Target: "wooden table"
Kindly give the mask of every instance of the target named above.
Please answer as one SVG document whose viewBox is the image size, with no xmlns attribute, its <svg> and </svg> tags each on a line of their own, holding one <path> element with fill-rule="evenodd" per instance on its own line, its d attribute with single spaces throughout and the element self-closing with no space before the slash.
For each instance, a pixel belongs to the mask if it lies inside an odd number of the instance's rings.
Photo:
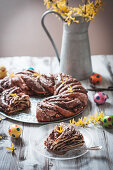
<svg viewBox="0 0 113 170">
<path fill-rule="evenodd" d="M 93 145 L 102 145 L 102 151 L 90 151 L 85 155 L 77 159 L 70 160 L 66 161 L 58 161 L 50 159 L 47 159 L 39 155 L 34 155 L 32 151 L 33 146 L 31 139 L 36 141 L 38 125 L 34 125 L 22 123 L 20 123 L 6 119 L 0 122 L 0 135 L 4 135 L 4 139 L 0 140 L 0 170 L 34 170 L 45 169 L 45 170 L 49 169 L 54 170 L 58 169 L 65 170 L 71 169 L 76 170 L 74 169 L 81 170 L 113 170 L 113 129 L 105 129 L 102 127 L 98 127 L 94 126 L 88 130 L 92 133 L 94 138 Z M 47 72 L 54 73 L 59 71 L 59 65 L 56 58 L 44 57 L 8 57 L 6 58 L 0 58 L 0 66 L 1 64 L 5 65 L 10 72 L 20 71 L 24 68 L 29 68 L 27 67 L 33 66 L 37 70 L 39 69 L 41 73 L 49 73 Z M 92 56 L 93 71 L 99 73 L 103 76 L 103 81 L 100 87 L 104 87 L 113 86 L 113 55 L 109 56 Z M 90 101 L 88 107 L 83 114 L 79 115 L 76 119 L 82 116 L 86 116 L 90 113 L 91 114 L 101 111 L 103 111 L 104 115 L 110 114 L 113 115 L 113 91 L 107 91 L 109 98 L 106 104 L 97 107 L 93 100 L 93 95 L 94 97 L 95 92 L 88 92 L 89 99 Z M 22 137 L 18 140 L 11 140 L 8 134 L 8 130 L 9 124 L 17 123 L 21 125 L 23 129 Z M 13 142 L 16 149 L 14 154 L 8 152 L 5 147 L 10 146 L 11 142 Z M 82 82 L 83 86 L 87 88 L 91 85 L 88 79 Z"/>
</svg>

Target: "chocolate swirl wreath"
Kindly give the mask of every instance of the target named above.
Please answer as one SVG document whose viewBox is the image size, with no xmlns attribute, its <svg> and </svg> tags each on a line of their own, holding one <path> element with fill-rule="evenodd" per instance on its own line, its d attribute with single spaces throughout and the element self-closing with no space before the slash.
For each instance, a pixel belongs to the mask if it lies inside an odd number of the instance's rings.
<svg viewBox="0 0 113 170">
<path fill-rule="evenodd" d="M 37 108 L 36 115 L 38 121 L 51 121 L 58 120 L 76 115 L 76 114 L 85 109 L 84 108 L 86 107 L 88 99 L 87 92 L 83 87 L 80 82 L 79 83 L 76 79 L 66 75 L 60 74 L 55 78 L 56 80 L 54 94 L 54 96 L 47 98 L 37 104 Z M 58 81 L 58 78 L 60 75 L 60 79 Z M 63 81 L 62 79 L 63 77 Z"/>
<path fill-rule="evenodd" d="M 81 83 L 71 76 L 65 74 L 59 73 L 61 74 L 51 74 L 48 76 L 44 74 L 41 74 L 31 70 L 26 70 L 26 71 L 15 73 L 17 74 L 10 75 L 1 80 L 0 81 L 0 93 L 3 96 L 5 90 L 14 87 L 14 88 L 19 87 L 22 92 L 26 94 L 31 96 L 33 95 L 45 97 L 47 98 L 37 104 L 36 113 L 36 117 L 38 121 L 51 121 L 58 120 L 75 115 L 81 111 L 86 107 L 88 99 L 87 92 L 81 84 Z M 0 110 L 4 110 L 2 109 L 2 101 L 0 104 Z M 7 94 L 8 96 L 8 90 L 6 94 L 5 92 L 5 96 Z M 51 97 L 47 97 L 48 96 L 52 96 Z M 8 114 L 6 110 L 5 112 Z"/>
</svg>

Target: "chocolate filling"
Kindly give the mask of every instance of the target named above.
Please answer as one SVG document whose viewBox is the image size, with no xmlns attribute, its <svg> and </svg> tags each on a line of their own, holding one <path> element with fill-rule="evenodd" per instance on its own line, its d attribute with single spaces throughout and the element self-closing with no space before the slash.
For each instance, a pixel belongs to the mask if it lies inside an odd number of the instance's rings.
<svg viewBox="0 0 113 170">
<path fill-rule="evenodd" d="M 23 110 L 30 107 L 30 101 L 29 96 L 24 94 L 19 87 L 13 87 L 7 90 L 4 90 L 0 95 L 0 110 L 4 112 L 9 115 L 15 112 Z M 11 96 L 12 94 L 16 94 L 16 96 Z"/>
<path fill-rule="evenodd" d="M 31 95 L 35 95 L 39 97 L 50 96 L 37 104 L 36 115 L 37 120 L 40 121 L 49 121 L 60 120 L 60 119 L 76 115 L 78 113 L 84 109 L 86 107 L 88 99 L 87 92 L 81 84 L 81 83 L 71 76 L 62 73 L 53 75 L 51 73 L 49 76 L 42 74 L 38 76 L 37 77 L 38 73 L 32 70 L 27 70 L 22 72 L 16 73 L 11 79 L 11 76 L 8 76 L 1 80 L 0 81 L 0 91 L 1 95 L 0 100 L 0 107 L 7 112 L 5 108 L 3 107 L 8 107 L 8 105 L 12 105 L 13 102 L 15 106 L 17 104 L 14 102 L 14 98 L 11 98 L 10 94 L 13 89 L 13 94 L 15 88 L 19 88 L 17 94 L 18 92 L 19 98 L 17 99 L 22 100 L 24 100 L 23 98 L 21 99 L 19 93 L 23 93 L 22 96 L 26 94 Z M 74 92 L 69 92 L 67 91 L 70 85 L 73 91 Z M 24 104 L 20 104 L 20 109 L 22 109 Z M 19 105 L 19 101 L 17 100 L 18 101 L 18 105 Z M 7 102 L 9 101 L 10 103 Z"/>
</svg>

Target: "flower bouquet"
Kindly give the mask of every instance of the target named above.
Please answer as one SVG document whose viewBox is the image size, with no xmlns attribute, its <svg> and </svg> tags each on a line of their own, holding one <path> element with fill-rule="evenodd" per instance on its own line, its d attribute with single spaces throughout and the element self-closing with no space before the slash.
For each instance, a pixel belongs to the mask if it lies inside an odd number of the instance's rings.
<svg viewBox="0 0 113 170">
<path fill-rule="evenodd" d="M 103 6 L 104 2 L 103 4 L 102 0 L 84 0 L 80 1 L 81 3 L 77 6 L 79 7 L 71 7 L 69 4 L 70 1 L 68 0 L 44 0 L 45 6 L 46 4 L 47 9 L 54 11 L 58 13 L 62 16 L 66 23 L 67 24 L 73 23 L 74 22 L 79 23 L 79 21 L 76 17 L 76 16 L 80 16 L 87 22 L 94 19 L 94 18 Z"/>
<path fill-rule="evenodd" d="M 94 19 L 94 18 L 103 6 L 103 4 L 102 0 L 83 0 L 79 1 L 65 0 L 44 0 L 44 3 L 49 11 L 45 12 L 42 17 L 42 25 L 50 40 L 56 53 L 56 55 L 60 63 L 60 72 L 62 72 L 71 75 L 79 80 L 83 80 L 89 78 L 89 76 L 93 73 L 92 70 L 91 57 L 89 41 L 88 32 L 89 22 Z M 54 42 L 51 36 L 44 23 L 44 19 L 47 14 L 50 14 L 53 13 L 60 17 L 63 21 L 64 24 L 63 29 L 63 34 L 61 51 L 61 55 L 59 57 L 58 51 Z M 78 6 L 74 5 L 72 5 L 72 2 L 78 2 Z"/>
</svg>

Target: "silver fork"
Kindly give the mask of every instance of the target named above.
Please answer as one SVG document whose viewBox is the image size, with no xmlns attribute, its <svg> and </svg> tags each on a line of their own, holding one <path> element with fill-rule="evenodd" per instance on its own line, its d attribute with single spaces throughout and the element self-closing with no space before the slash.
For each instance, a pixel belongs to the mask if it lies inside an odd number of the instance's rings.
<svg viewBox="0 0 113 170">
<path fill-rule="evenodd" d="M 84 148 L 74 149 L 72 149 L 76 151 L 83 150 L 101 150 L 102 148 L 102 146 L 96 146 L 92 147 L 88 147 Z"/>
<path fill-rule="evenodd" d="M 90 147 L 80 148 L 72 149 L 59 151 L 57 154 L 65 154 L 65 153 L 73 150 L 74 151 L 88 150 L 101 150 L 102 148 L 102 146 L 92 146 L 94 147 Z"/>
</svg>

